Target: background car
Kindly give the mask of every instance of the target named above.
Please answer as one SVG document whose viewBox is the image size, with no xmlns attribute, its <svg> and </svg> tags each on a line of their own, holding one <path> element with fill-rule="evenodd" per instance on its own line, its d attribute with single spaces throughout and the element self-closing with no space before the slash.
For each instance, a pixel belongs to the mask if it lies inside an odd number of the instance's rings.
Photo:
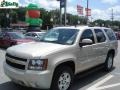
<svg viewBox="0 0 120 90">
<path fill-rule="evenodd" d="M 14 29 L 10 28 L 1 28 L 1 31 L 12 31 Z"/>
<path fill-rule="evenodd" d="M 46 32 L 29 32 L 25 34 L 26 38 L 35 40 L 36 41 L 40 41 L 40 40 L 45 33 Z"/>
<path fill-rule="evenodd" d="M 115 32 L 117 39 L 120 40 L 120 32 L 118 31 L 116 32 Z"/>
<path fill-rule="evenodd" d="M 24 43 L 31 42 L 34 41 L 30 39 L 26 39 L 24 35 L 25 34 L 23 34 L 20 32 L 0 32 L 0 46 L 3 47 L 9 47 L 10 46 L 19 44 Z"/>
<path fill-rule="evenodd" d="M 25 34 L 27 29 L 25 28 L 16 28 L 16 30 L 22 32 L 24 34 Z"/>
<path fill-rule="evenodd" d="M 26 31 L 27 32 L 41 32 L 41 31 L 40 27 L 36 26 L 29 26 Z"/>
</svg>

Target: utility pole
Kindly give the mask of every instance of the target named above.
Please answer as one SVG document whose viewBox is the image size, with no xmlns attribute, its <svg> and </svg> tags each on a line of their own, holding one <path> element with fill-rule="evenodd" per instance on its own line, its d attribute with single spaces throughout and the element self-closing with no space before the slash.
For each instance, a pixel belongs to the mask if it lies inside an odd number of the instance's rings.
<svg viewBox="0 0 120 90">
<path fill-rule="evenodd" d="M 88 24 L 88 18 L 89 20 L 88 16 L 88 12 L 89 4 L 89 0 L 87 0 L 87 26 Z"/>
<path fill-rule="evenodd" d="M 60 25 L 62 25 L 62 8 L 60 6 Z"/>
<path fill-rule="evenodd" d="M 65 0 L 65 4 L 64 11 L 64 26 L 66 26 L 66 18 L 67 16 L 66 17 L 67 11 L 66 13 L 67 9 L 66 11 L 67 5 L 67 0 Z"/>
<path fill-rule="evenodd" d="M 113 24 L 114 16 L 113 9 L 112 8 L 111 18 L 112 24 L 111 27 Z"/>
</svg>

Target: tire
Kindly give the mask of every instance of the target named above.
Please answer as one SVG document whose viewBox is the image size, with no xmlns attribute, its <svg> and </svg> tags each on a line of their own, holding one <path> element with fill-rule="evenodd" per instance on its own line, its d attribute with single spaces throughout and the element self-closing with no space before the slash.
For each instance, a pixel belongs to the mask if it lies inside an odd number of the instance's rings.
<svg viewBox="0 0 120 90">
<path fill-rule="evenodd" d="M 113 62 L 114 57 L 113 53 L 108 53 L 104 66 L 105 67 L 105 71 L 111 71 L 113 67 L 113 64 L 114 60 Z"/>
<path fill-rule="evenodd" d="M 49 90 L 69 90 L 72 84 L 74 75 L 72 69 L 70 67 L 66 66 L 60 66 L 62 67 L 58 67 L 55 71 L 52 82 L 51 87 L 51 89 Z M 68 85 L 67 86 L 67 84 L 68 84 Z"/>
</svg>

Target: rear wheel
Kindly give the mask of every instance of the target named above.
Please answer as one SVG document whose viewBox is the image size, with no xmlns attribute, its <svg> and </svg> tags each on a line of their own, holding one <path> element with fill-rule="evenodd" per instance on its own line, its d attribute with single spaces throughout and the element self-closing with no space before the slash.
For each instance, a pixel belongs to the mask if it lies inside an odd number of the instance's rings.
<svg viewBox="0 0 120 90">
<path fill-rule="evenodd" d="M 69 90 L 73 81 L 73 76 L 74 78 L 73 72 L 71 68 L 66 66 L 62 66 L 62 67 L 57 68 L 55 71 L 53 78 L 52 85 L 51 86 L 51 90 Z"/>
<path fill-rule="evenodd" d="M 113 61 L 114 57 L 113 53 L 109 53 L 107 56 L 105 64 L 105 70 L 107 71 L 111 71 L 113 67 Z"/>
</svg>

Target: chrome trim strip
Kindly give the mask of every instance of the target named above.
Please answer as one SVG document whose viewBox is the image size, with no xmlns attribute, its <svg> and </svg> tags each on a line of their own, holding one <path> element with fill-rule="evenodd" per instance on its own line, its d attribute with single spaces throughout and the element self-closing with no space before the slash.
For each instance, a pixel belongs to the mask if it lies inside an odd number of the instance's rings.
<svg viewBox="0 0 120 90">
<path fill-rule="evenodd" d="M 22 65 L 26 65 L 26 62 L 18 60 L 16 60 L 12 58 L 6 56 L 6 59 L 11 62 L 14 63 Z"/>
</svg>

